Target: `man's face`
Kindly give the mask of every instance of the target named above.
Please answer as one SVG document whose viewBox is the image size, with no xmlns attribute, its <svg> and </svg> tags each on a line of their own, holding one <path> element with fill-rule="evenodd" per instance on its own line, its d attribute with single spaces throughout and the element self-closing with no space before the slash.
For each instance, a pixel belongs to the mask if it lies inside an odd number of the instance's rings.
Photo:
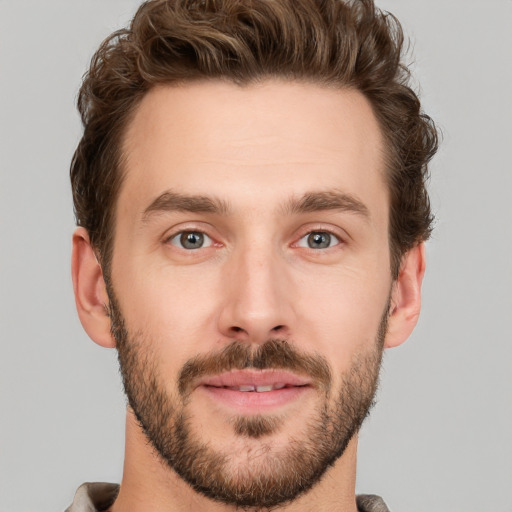
<svg viewBox="0 0 512 512">
<path fill-rule="evenodd" d="M 370 106 L 359 92 L 288 82 L 273 82 L 243 87 L 216 81 L 176 87 L 158 87 L 145 96 L 128 128 L 124 144 L 126 176 L 118 198 L 110 293 L 110 307 L 129 401 L 150 440 L 167 463 L 200 492 L 223 502 L 271 506 L 288 501 L 313 485 L 343 451 L 365 416 L 375 393 L 385 331 L 391 286 L 388 228 L 389 203 L 385 181 L 382 136 Z"/>
</svg>

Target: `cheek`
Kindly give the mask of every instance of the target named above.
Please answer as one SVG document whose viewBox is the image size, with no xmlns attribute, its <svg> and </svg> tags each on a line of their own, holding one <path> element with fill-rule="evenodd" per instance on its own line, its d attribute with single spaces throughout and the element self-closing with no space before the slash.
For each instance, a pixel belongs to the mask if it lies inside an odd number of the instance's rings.
<svg viewBox="0 0 512 512">
<path fill-rule="evenodd" d="M 150 340 L 161 361 L 166 366 L 180 366 L 194 354 L 203 351 L 204 347 L 216 341 L 215 334 L 212 330 L 215 303 L 212 299 L 211 286 L 195 276 L 182 272 L 173 272 L 169 269 L 143 267 L 144 271 L 126 265 L 117 275 L 125 278 L 115 280 L 116 293 L 130 333 L 144 333 L 144 337 Z"/>
<path fill-rule="evenodd" d="M 358 355 L 371 352 L 375 347 L 379 328 L 387 303 L 392 279 L 381 272 L 377 274 L 368 270 L 363 271 L 345 267 L 342 271 L 328 275 L 322 279 L 316 278 L 303 284 L 301 304 L 299 316 L 302 327 L 297 334 L 302 338 L 301 332 L 307 332 L 307 337 L 312 341 L 304 340 L 318 352 L 324 355 L 332 362 L 333 370 L 345 371 L 349 368 L 354 357 Z"/>
</svg>

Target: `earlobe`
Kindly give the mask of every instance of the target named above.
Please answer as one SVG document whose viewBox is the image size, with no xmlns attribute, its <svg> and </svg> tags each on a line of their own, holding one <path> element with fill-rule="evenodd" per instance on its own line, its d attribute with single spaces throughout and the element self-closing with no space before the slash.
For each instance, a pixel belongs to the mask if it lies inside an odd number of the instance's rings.
<svg viewBox="0 0 512 512">
<path fill-rule="evenodd" d="M 416 325 L 420 314 L 421 304 L 421 287 L 426 265 L 425 252 L 425 244 L 421 243 L 409 250 L 403 257 L 399 275 L 393 286 L 390 306 L 390 310 L 388 322 L 388 329 L 385 342 L 385 348 L 391 348 L 399 345 L 406 341 Z"/>
<path fill-rule="evenodd" d="M 92 340 L 104 347 L 111 348 L 115 347 L 115 341 L 110 331 L 111 325 L 107 311 L 108 297 L 101 267 L 92 248 L 87 230 L 80 227 L 75 230 L 73 235 L 72 276 L 76 306 L 79 317 L 83 327 Z"/>
</svg>

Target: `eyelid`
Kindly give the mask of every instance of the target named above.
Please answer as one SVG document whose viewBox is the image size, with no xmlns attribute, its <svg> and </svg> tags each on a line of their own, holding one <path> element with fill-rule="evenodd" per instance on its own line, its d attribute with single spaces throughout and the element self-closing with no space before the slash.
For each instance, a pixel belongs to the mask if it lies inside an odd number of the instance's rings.
<svg viewBox="0 0 512 512">
<path fill-rule="evenodd" d="M 180 236 L 184 233 L 201 233 L 206 238 L 210 240 L 210 243 L 206 246 L 200 248 L 207 248 L 213 246 L 218 246 L 223 245 L 217 242 L 218 238 L 215 234 L 212 234 L 213 228 L 210 224 L 201 222 L 189 221 L 180 223 L 169 228 L 164 232 L 161 238 L 161 243 L 165 245 L 171 245 L 176 248 L 189 252 L 195 251 L 191 249 L 186 249 L 179 244 L 175 244 L 171 243 L 172 240 Z"/>
<path fill-rule="evenodd" d="M 174 246 L 187 251 L 195 251 L 206 248 L 211 247 L 214 243 L 212 238 L 207 234 L 202 231 L 198 230 L 189 230 L 185 229 L 179 231 L 167 238 L 167 242 Z M 205 243 L 200 247 L 193 249 L 183 247 L 180 240 L 183 234 L 187 233 L 197 233 L 202 235 Z"/>
<path fill-rule="evenodd" d="M 296 246 L 317 251 L 325 250 L 330 249 L 339 245 L 343 242 L 336 234 L 325 230 L 313 230 L 303 236 L 296 242 Z M 331 237 L 331 242 L 336 242 L 326 247 L 317 248 L 309 247 L 308 240 L 311 235 L 316 233 L 320 234 L 325 233 Z M 305 240 L 304 244 L 301 243 Z"/>
<path fill-rule="evenodd" d="M 323 224 L 316 224 L 312 225 L 311 224 L 301 227 L 298 231 L 298 236 L 294 237 L 296 241 L 291 246 L 298 246 L 299 241 L 303 240 L 306 237 L 313 233 L 327 233 L 337 239 L 338 243 L 328 248 L 331 248 L 341 244 L 344 244 L 350 237 L 345 231 L 340 228 L 335 228 L 335 227 Z"/>
<path fill-rule="evenodd" d="M 164 243 L 175 237 L 177 235 L 186 232 L 197 232 L 208 236 L 213 239 L 216 237 L 212 236 L 213 227 L 208 223 L 192 220 L 186 220 L 175 224 L 171 226 L 166 226 L 165 231 L 162 231 L 161 239 Z"/>
</svg>

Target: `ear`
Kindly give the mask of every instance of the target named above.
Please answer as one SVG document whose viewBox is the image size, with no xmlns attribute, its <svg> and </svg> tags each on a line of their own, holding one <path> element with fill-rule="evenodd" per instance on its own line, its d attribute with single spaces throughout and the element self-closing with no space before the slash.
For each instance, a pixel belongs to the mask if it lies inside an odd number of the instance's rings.
<svg viewBox="0 0 512 512">
<path fill-rule="evenodd" d="M 390 309 L 390 314 L 388 320 L 388 329 L 385 341 L 385 348 L 390 348 L 398 346 L 404 342 L 409 337 L 417 323 L 420 314 L 421 304 L 421 286 L 426 267 L 425 250 L 425 245 L 422 243 L 414 247 L 405 254 L 402 261 L 399 275 L 394 284 L 392 289 Z"/>
<path fill-rule="evenodd" d="M 115 340 L 110 330 L 111 326 L 110 319 L 107 312 L 108 297 L 101 267 L 92 248 L 87 230 L 79 226 L 75 231 L 73 235 L 72 268 L 72 276 L 76 307 L 82 325 L 91 339 L 101 346 L 109 348 L 115 347 Z"/>
</svg>

